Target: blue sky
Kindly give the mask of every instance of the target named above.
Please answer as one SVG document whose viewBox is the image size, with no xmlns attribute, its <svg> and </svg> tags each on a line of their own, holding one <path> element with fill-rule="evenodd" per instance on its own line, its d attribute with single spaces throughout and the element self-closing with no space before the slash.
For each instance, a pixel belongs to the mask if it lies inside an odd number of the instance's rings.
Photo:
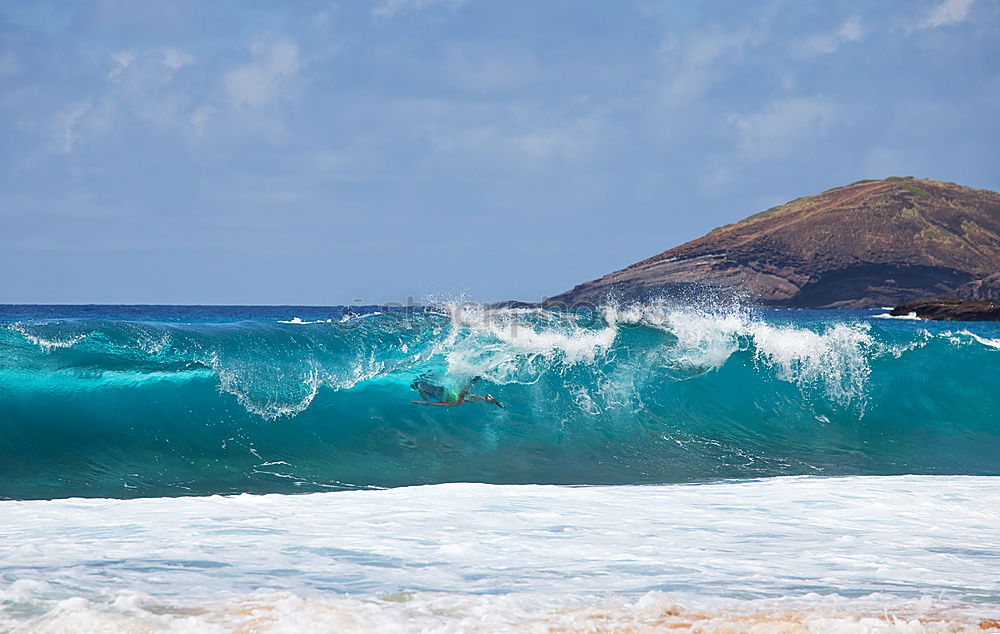
<svg viewBox="0 0 1000 634">
<path fill-rule="evenodd" d="M 911 175 L 1000 190 L 1000 2 L 993 0 L 684 2 L 543 0 L 373 0 L 266 2 L 99 0 L 83 2 L 6 2 L 0 9 L 0 302 L 333 304 L 438 297 L 538 300 L 781 202 L 865 178 Z"/>
</svg>

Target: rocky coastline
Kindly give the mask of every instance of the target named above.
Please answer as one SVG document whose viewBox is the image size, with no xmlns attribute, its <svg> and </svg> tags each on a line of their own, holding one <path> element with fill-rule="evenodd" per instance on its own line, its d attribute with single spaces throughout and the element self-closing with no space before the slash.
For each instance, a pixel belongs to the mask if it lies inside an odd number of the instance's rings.
<svg viewBox="0 0 1000 634">
<path fill-rule="evenodd" d="M 904 303 L 894 308 L 890 314 L 894 316 L 902 316 L 915 315 L 921 319 L 949 321 L 1000 321 L 1000 303 L 991 300 L 971 301 L 953 297 L 951 298 L 941 298 L 927 299 Z"/>
</svg>

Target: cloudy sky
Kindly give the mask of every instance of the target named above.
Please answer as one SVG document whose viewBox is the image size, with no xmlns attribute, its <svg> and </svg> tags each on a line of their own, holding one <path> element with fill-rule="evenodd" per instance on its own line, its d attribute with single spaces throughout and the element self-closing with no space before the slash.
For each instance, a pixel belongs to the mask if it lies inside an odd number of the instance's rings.
<svg viewBox="0 0 1000 634">
<path fill-rule="evenodd" d="M 0 302 L 328 304 L 401 300 L 406 296 L 538 300 L 786 200 L 866 178 L 911 174 L 1000 191 L 1000 3 L 996 0 L 796 1 L 729 2 L 529 0 L 301 0 L 297 2 L 96 0 L 0 3 Z"/>
</svg>

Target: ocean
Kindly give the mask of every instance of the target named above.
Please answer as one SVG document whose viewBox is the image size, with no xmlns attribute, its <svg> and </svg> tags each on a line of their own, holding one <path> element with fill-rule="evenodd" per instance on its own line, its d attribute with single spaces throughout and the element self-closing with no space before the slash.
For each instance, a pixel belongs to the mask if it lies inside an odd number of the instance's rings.
<svg viewBox="0 0 1000 634">
<path fill-rule="evenodd" d="M 568 312 L 528 309 L 491 310 L 462 302 L 423 307 L 0 306 L 0 632 L 565 631 L 884 632 L 1000 631 L 1000 332 L 1000 323 L 942 323 L 889 317 L 886 310 L 844 311 L 760 310 L 732 303 L 688 307 L 655 302 Z M 496 399 L 503 407 L 479 400 L 449 408 L 422 405 L 414 381 Z"/>
</svg>

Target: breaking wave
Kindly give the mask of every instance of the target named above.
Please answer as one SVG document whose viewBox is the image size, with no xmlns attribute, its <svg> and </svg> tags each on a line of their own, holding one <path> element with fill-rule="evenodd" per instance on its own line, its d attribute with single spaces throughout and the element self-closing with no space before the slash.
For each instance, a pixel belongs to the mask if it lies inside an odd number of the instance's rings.
<svg viewBox="0 0 1000 634">
<path fill-rule="evenodd" d="M 797 474 L 1000 473 L 1000 332 L 991 323 L 954 329 L 924 322 L 872 319 L 860 313 L 774 311 L 763 315 L 737 306 L 695 309 L 651 303 L 577 312 L 525 309 L 495 310 L 457 304 L 433 310 L 350 313 L 218 321 L 139 318 L 58 318 L 9 322 L 0 329 L 0 497 L 145 496 L 239 492 L 281 492 L 410 485 L 450 481 L 595 484 L 658 483 Z M 453 408 L 420 407 L 409 384 L 421 374 L 457 391 L 476 376 L 475 392 L 493 394 L 506 408 L 476 402 Z"/>
</svg>

